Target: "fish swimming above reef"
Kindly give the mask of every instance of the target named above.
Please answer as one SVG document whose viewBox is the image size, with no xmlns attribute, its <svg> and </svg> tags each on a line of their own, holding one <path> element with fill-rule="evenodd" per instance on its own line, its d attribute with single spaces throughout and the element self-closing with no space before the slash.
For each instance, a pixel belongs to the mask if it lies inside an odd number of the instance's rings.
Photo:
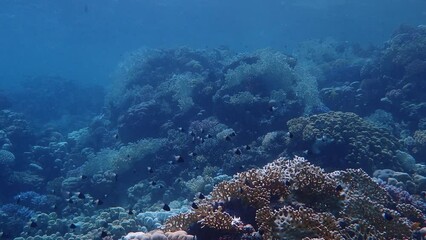
<svg viewBox="0 0 426 240">
<path fill-rule="evenodd" d="M 183 163 L 184 162 L 184 158 L 183 157 L 179 155 L 175 155 L 174 157 L 175 161 L 175 163 Z"/>
<path fill-rule="evenodd" d="M 205 195 L 203 193 L 199 193 L 198 196 L 199 199 L 205 199 Z"/>
<path fill-rule="evenodd" d="M 31 221 L 30 226 L 31 228 L 35 228 L 38 227 L 37 223 L 33 221 Z"/>
<path fill-rule="evenodd" d="M 165 203 L 162 208 L 162 209 L 166 211 L 170 211 L 171 210 L 168 204 Z"/>
</svg>

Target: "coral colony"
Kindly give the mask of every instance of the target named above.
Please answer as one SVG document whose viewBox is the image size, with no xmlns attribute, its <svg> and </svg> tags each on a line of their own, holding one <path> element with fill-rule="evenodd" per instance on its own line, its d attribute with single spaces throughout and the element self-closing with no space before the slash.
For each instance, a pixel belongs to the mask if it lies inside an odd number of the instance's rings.
<svg viewBox="0 0 426 240">
<path fill-rule="evenodd" d="M 6 95 L 0 95 L 0 178 L 2 185 L 0 200 L 0 239 L 31 240 L 77 239 L 82 240 L 141 239 L 229 240 L 310 239 L 424 239 L 426 235 L 425 213 L 426 209 L 426 104 L 426 27 L 400 27 L 382 47 L 364 49 L 356 45 L 328 40 L 306 42 L 292 55 L 269 49 L 237 54 L 225 48 L 198 50 L 189 48 L 155 49 L 135 52 L 120 65 L 117 84 L 105 95 L 102 90 L 80 86 L 76 83 L 55 77 L 37 77 L 25 83 L 18 102 Z M 53 109 L 43 108 L 50 102 L 56 103 Z M 84 114 L 79 116 L 75 109 L 80 109 Z"/>
</svg>

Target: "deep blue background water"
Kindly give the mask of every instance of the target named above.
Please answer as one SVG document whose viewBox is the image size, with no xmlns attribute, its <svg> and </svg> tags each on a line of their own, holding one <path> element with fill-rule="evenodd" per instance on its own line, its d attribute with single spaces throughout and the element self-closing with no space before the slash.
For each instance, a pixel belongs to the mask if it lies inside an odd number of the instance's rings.
<svg viewBox="0 0 426 240">
<path fill-rule="evenodd" d="M 269 47 L 290 52 L 299 42 L 314 38 L 322 38 L 331 36 L 339 40 L 358 42 L 362 44 L 377 44 L 386 40 L 397 26 L 403 23 L 415 25 L 424 23 L 426 18 L 426 0 L 365 0 L 361 1 L 339 0 L 238 0 L 210 0 L 75 0 L 71 1 L 45 0 L 38 1 L 18 0 L 1 0 L 0 7 L 0 86 L 8 85 L 24 78 L 40 75 L 55 75 L 77 81 L 98 83 L 107 85 L 114 70 L 125 54 L 141 47 L 172 47 L 184 45 L 199 48 L 225 46 L 240 51 Z"/>
</svg>

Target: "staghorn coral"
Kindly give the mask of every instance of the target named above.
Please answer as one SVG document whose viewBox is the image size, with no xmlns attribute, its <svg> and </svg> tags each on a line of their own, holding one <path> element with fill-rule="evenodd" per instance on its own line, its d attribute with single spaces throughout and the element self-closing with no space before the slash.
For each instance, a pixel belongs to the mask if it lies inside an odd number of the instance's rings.
<svg viewBox="0 0 426 240">
<path fill-rule="evenodd" d="M 163 227 L 164 231 L 175 231 L 184 230 L 200 239 L 260 239 L 254 237 L 261 235 L 263 239 L 368 239 L 409 239 L 413 233 L 421 228 L 424 221 L 424 216 L 420 209 L 409 203 L 396 203 L 384 188 L 369 177 L 364 171 L 351 169 L 344 171 L 325 173 L 322 169 L 311 164 L 302 158 L 297 157 L 291 160 L 280 158 L 260 169 L 253 169 L 236 174 L 232 180 L 222 182 L 215 187 L 208 198 L 196 201 L 198 207 L 191 211 L 173 216 L 167 220 Z"/>
<path fill-rule="evenodd" d="M 321 162 L 325 167 L 342 168 L 361 168 L 370 173 L 379 168 L 385 168 L 401 169 L 396 158 L 396 152 L 399 148 L 399 143 L 396 138 L 384 130 L 375 127 L 354 113 L 338 112 L 331 112 L 307 117 L 294 118 L 287 122 L 290 132 L 295 136 L 289 140 L 288 147 L 290 152 L 301 153 L 306 150 L 310 153 L 315 154 L 310 157 L 314 161 Z"/>
</svg>

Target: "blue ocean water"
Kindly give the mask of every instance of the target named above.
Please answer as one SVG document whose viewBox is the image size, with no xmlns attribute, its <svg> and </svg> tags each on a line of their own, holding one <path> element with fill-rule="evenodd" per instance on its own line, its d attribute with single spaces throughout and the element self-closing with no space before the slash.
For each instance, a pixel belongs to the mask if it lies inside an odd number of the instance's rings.
<svg viewBox="0 0 426 240">
<path fill-rule="evenodd" d="M 337 239 L 426 239 L 426 96 L 426 2 L 422 0 L 353 1 L 349 0 L 234 0 L 110 0 L 40 1 L 5 0 L 0 2 L 0 183 L 0 239 L 152 239 L 158 234 L 164 239 Z"/>
</svg>

